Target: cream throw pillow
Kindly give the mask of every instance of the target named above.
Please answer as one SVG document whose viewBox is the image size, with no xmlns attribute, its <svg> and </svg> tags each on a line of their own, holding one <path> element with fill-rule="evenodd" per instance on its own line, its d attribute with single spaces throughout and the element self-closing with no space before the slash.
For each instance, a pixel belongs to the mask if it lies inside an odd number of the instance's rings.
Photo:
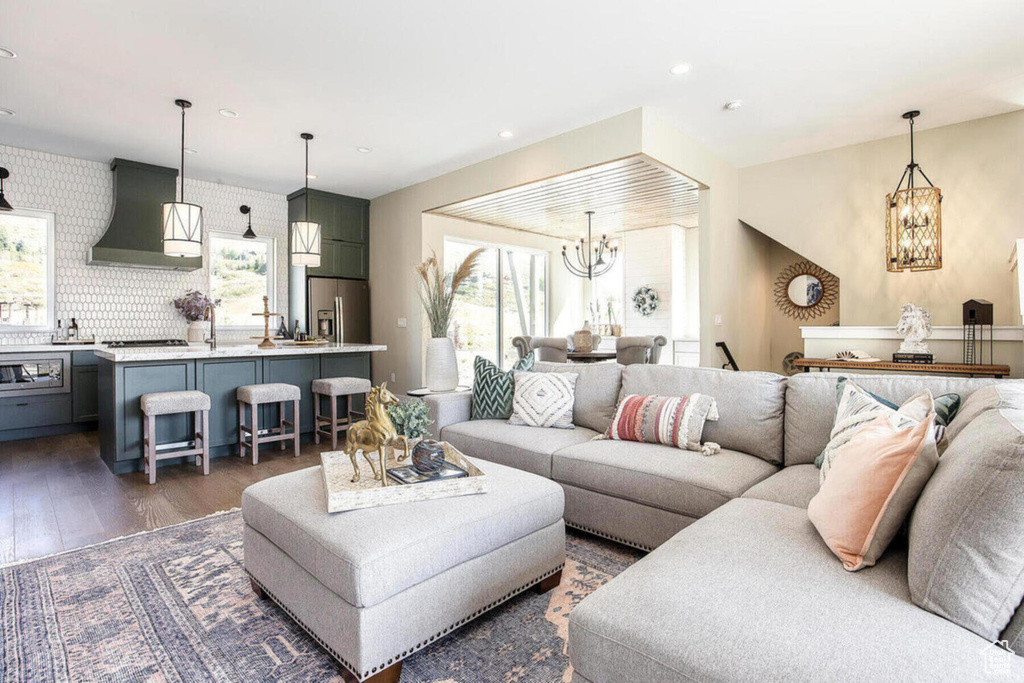
<svg viewBox="0 0 1024 683">
<path fill-rule="evenodd" d="M 903 403 L 898 410 L 894 410 L 876 400 L 869 392 L 863 390 L 851 381 L 847 381 L 838 405 L 835 419 L 829 442 L 821 454 L 821 467 L 818 481 L 823 484 L 830 472 L 838 449 L 850 441 L 856 431 L 880 416 L 886 417 L 895 428 L 902 429 L 915 425 L 929 415 L 934 413 L 934 401 L 930 391 L 924 390 L 916 394 Z"/>
<path fill-rule="evenodd" d="M 885 416 L 879 416 L 856 432 L 848 442 L 839 448 L 829 476 L 809 504 L 808 516 L 830 549 L 842 560 L 844 568 L 851 571 L 874 565 L 901 527 L 938 464 L 939 457 L 935 441 L 934 418 L 934 414 L 905 429 L 896 428 Z"/>
</svg>

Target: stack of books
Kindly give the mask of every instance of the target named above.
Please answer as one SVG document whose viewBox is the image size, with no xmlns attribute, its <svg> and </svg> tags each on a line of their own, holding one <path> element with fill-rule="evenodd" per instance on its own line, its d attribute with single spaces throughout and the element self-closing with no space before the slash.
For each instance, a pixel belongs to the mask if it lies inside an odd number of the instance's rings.
<svg viewBox="0 0 1024 683">
<path fill-rule="evenodd" d="M 920 364 L 931 364 L 935 361 L 932 353 L 905 353 L 895 352 L 892 357 L 892 362 L 897 363 Z"/>
</svg>

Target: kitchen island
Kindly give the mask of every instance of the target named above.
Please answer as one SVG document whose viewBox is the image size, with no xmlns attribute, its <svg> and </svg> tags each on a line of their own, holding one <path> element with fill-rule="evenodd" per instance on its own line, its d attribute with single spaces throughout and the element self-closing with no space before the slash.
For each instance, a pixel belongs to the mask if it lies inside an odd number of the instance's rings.
<svg viewBox="0 0 1024 683">
<path fill-rule="evenodd" d="M 311 346 L 280 344 L 272 349 L 261 349 L 254 343 L 222 342 L 215 351 L 207 347 L 110 348 L 97 350 L 100 449 L 103 460 L 115 473 L 143 470 L 142 415 L 139 399 L 145 393 L 190 390 L 203 391 L 211 397 L 210 424 L 210 448 L 213 458 L 238 453 L 238 413 L 235 389 L 246 384 L 287 383 L 297 385 L 302 392 L 300 430 L 307 437 L 312 437 L 314 408 L 311 386 L 312 380 L 324 377 L 351 377 L 370 378 L 370 353 L 387 350 L 384 345 L 331 343 Z M 185 447 L 192 442 L 192 416 L 181 414 L 157 419 L 157 449 L 162 450 Z M 260 406 L 260 425 L 276 425 L 279 420 L 277 404 Z M 362 398 L 353 400 L 353 409 L 362 410 Z M 167 459 L 159 464 L 175 464 L 179 459 Z M 290 404 L 286 409 L 286 419 L 292 419 Z"/>
</svg>

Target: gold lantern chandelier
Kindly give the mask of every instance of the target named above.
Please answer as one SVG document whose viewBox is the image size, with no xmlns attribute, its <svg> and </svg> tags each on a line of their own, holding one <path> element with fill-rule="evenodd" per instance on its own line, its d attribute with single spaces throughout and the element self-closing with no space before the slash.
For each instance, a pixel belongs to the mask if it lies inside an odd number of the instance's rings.
<svg viewBox="0 0 1024 683">
<path fill-rule="evenodd" d="M 914 159 L 914 119 L 921 114 L 917 110 L 904 113 L 902 117 L 909 121 L 911 158 L 895 191 L 886 197 L 886 265 L 889 272 L 938 270 L 942 267 L 941 230 L 941 207 L 942 195 L 940 189 L 934 186 Z M 919 174 L 926 184 L 920 185 L 915 183 L 915 174 Z"/>
</svg>

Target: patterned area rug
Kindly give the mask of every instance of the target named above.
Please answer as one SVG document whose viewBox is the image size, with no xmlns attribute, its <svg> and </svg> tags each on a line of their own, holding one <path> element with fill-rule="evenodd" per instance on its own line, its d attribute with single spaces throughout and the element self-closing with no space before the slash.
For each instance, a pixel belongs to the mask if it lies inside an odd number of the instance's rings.
<svg viewBox="0 0 1024 683">
<path fill-rule="evenodd" d="M 41 681 L 162 681 L 186 683 L 204 681 L 342 681 L 333 660 L 270 600 L 256 600 L 242 567 L 242 514 L 236 511 L 0 569 L 0 682 Z M 405 660 L 402 683 L 465 683 L 560 682 L 572 679 L 565 651 L 569 613 L 574 605 L 638 559 L 643 553 L 587 535 L 570 532 L 567 541 L 568 558 L 560 587 L 544 595 L 525 592 Z"/>
</svg>

